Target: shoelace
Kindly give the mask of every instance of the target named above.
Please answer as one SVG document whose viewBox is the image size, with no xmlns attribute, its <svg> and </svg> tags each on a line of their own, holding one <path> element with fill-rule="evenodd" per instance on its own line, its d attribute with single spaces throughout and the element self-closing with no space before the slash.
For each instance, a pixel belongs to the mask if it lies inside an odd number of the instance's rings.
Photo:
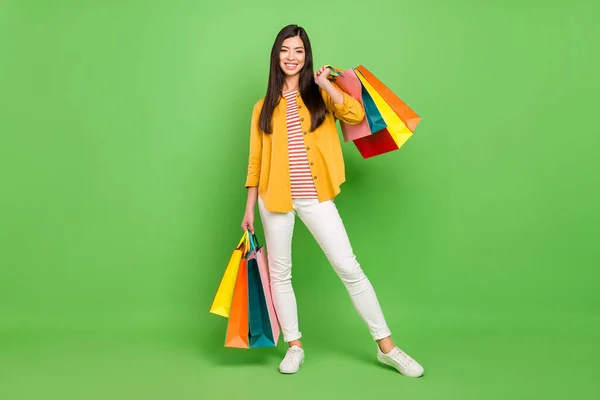
<svg viewBox="0 0 600 400">
<path fill-rule="evenodd" d="M 412 364 L 413 360 L 405 353 L 399 350 L 398 351 L 391 355 L 392 359 L 393 359 L 398 362 L 401 366 L 405 367 L 409 367 Z"/>
<path fill-rule="evenodd" d="M 301 349 L 289 349 L 286 354 L 284 361 L 285 364 L 293 363 L 296 364 L 301 353 Z"/>
</svg>

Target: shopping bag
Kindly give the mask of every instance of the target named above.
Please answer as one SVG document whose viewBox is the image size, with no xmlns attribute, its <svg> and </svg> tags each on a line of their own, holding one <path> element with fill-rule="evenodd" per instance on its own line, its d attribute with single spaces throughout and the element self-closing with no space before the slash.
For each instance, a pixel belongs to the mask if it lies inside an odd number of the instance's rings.
<svg viewBox="0 0 600 400">
<path fill-rule="evenodd" d="M 363 90 L 368 92 L 379 110 L 386 125 L 388 133 L 389 133 L 396 143 L 397 147 L 399 148 L 414 134 L 406 125 L 387 102 L 383 98 L 379 92 L 375 90 L 373 86 L 366 79 L 362 74 L 358 68 L 356 74 L 363 86 Z"/>
<path fill-rule="evenodd" d="M 211 313 L 228 318 L 230 314 L 233 293 L 237 275 L 241 260 L 249 249 L 248 233 L 245 231 L 238 245 L 231 255 L 230 259 L 217 291 L 210 309 Z"/>
<path fill-rule="evenodd" d="M 270 283 L 270 278 L 268 270 L 268 260 L 266 252 L 263 246 L 260 245 L 254 235 L 253 237 L 256 248 L 255 255 L 257 262 L 263 289 L 268 309 L 270 322 L 273 334 L 274 344 L 277 345 L 281 331 L 273 300 Z"/>
<path fill-rule="evenodd" d="M 385 128 L 386 128 L 387 124 L 380 111 L 370 92 L 367 91 L 363 84 L 361 91 L 362 100 L 363 106 L 365 113 L 365 118 L 369 126 L 371 132 L 377 132 Z"/>
<path fill-rule="evenodd" d="M 361 65 L 356 68 L 369 83 L 389 105 L 399 117 L 403 121 L 410 131 L 414 132 L 421 119 L 421 117 L 403 101 L 391 90 L 362 65 Z"/>
<path fill-rule="evenodd" d="M 387 129 L 384 129 L 376 133 L 353 141 L 357 149 L 360 153 L 362 157 L 365 159 L 400 149 L 397 144 Z"/>
<path fill-rule="evenodd" d="M 250 348 L 267 347 L 275 346 L 272 329 L 271 327 L 266 300 L 261 282 L 257 261 L 255 257 L 251 256 L 248 260 L 247 264 L 248 270 L 248 290 L 249 312 L 249 344 Z"/>
<path fill-rule="evenodd" d="M 331 80 L 335 81 L 341 89 L 362 103 L 365 111 L 368 130 L 364 123 L 353 125 L 340 123 L 345 141 L 352 140 L 363 157 L 367 158 L 399 149 L 411 136 L 420 120 L 420 116 L 405 103 L 384 84 L 362 65 L 356 68 L 337 71 L 331 74 Z"/>
<path fill-rule="evenodd" d="M 280 328 L 272 299 L 269 279 L 267 269 L 267 264 L 266 255 L 263 247 L 261 247 L 255 235 L 250 237 L 252 251 L 248 257 L 248 278 L 250 310 L 250 347 L 259 347 L 276 346 L 280 333 Z"/>
<path fill-rule="evenodd" d="M 335 83 L 346 93 L 358 101 L 364 106 L 362 92 L 362 84 L 352 69 L 347 70 L 335 75 Z M 340 121 L 341 130 L 345 141 L 349 141 L 354 140 L 371 135 L 372 133 L 368 120 L 365 118 L 358 124 L 350 124 Z"/>
<path fill-rule="evenodd" d="M 240 348 L 249 348 L 249 342 L 248 338 L 249 328 L 249 315 L 248 292 L 247 258 L 242 258 L 240 262 L 232 300 L 231 307 L 226 334 L 225 347 Z"/>
</svg>

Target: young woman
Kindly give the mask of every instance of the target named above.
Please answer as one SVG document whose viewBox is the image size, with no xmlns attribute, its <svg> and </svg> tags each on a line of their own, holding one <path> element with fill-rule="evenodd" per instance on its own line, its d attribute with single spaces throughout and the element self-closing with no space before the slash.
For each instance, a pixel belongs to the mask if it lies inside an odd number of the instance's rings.
<svg viewBox="0 0 600 400">
<path fill-rule="evenodd" d="M 365 116 L 361 104 L 328 79 L 329 70 L 323 66 L 313 74 L 313 61 L 310 41 L 304 29 L 296 25 L 290 25 L 280 31 L 272 48 L 267 93 L 254 107 L 251 124 L 249 165 L 246 183 L 248 198 L 242 229 L 254 232 L 254 211 L 257 200 L 266 240 L 273 299 L 285 341 L 290 345 L 279 367 L 280 373 L 296 373 L 304 360 L 304 351 L 301 344 L 296 301 L 291 281 L 291 250 L 295 216 L 299 217 L 313 235 L 347 289 L 356 309 L 367 325 L 373 338 L 378 344 L 378 358 L 382 363 L 392 366 L 405 376 L 420 377 L 424 371 L 421 365 L 395 346 L 373 288 L 356 259 L 344 226 L 333 200 L 345 180 L 344 163 L 335 119 L 351 124 L 359 124 Z"/>
</svg>

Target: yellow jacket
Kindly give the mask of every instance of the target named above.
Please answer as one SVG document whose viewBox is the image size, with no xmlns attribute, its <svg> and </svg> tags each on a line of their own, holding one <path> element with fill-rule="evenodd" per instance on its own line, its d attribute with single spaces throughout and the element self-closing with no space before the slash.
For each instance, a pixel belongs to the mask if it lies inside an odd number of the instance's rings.
<svg viewBox="0 0 600 400">
<path fill-rule="evenodd" d="M 251 121 L 249 161 L 246 188 L 258 186 L 258 192 L 265 204 L 266 209 L 273 212 L 287 212 L 293 210 L 289 166 L 286 115 L 287 100 L 281 95 L 280 101 L 273 114 L 273 134 L 265 134 L 259 127 L 258 122 L 264 98 L 255 104 Z M 340 191 L 340 186 L 345 180 L 345 170 L 339 135 L 337 130 L 336 119 L 352 124 L 359 124 L 365 117 L 363 106 L 354 98 L 342 91 L 344 99 L 343 104 L 335 104 L 325 91 L 321 90 L 328 112 L 322 125 L 312 132 L 310 130 L 311 122 L 310 113 L 304 104 L 299 93 L 297 95 L 298 108 L 309 164 L 320 202 L 333 199 Z"/>
</svg>

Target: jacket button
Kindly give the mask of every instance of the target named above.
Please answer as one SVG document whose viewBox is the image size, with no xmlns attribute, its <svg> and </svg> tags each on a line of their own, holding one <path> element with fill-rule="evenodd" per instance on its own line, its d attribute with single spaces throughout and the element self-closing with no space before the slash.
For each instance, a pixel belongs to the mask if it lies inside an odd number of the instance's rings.
<svg viewBox="0 0 600 400">
<path fill-rule="evenodd" d="M 311 167 L 313 164 L 314 166 L 314 162 L 310 162 Z"/>
<path fill-rule="evenodd" d="M 305 148 L 308 150 L 310 150 L 310 147 Z"/>
<path fill-rule="evenodd" d="M 302 133 L 305 135 L 308 133 L 305 131 Z"/>
<path fill-rule="evenodd" d="M 304 118 L 301 118 L 302 123 L 304 120 Z"/>
<path fill-rule="evenodd" d="M 317 178 L 317 176 L 314 176 L 314 180 L 318 179 Z"/>
<path fill-rule="evenodd" d="M 303 107 L 300 105 L 299 104 L 298 109 L 301 109 Z"/>
</svg>

